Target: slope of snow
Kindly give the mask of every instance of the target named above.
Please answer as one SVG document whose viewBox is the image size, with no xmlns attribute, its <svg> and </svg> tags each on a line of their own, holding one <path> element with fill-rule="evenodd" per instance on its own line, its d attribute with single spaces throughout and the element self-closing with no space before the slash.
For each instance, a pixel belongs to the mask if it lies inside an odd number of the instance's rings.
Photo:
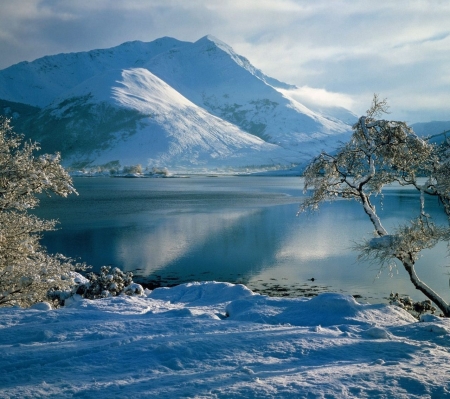
<svg viewBox="0 0 450 399">
<path fill-rule="evenodd" d="M 339 105 L 339 102 L 335 105 L 320 105 L 316 103 L 312 102 L 304 103 L 302 97 L 298 95 L 298 88 L 278 88 L 277 86 L 277 90 L 285 96 L 293 101 L 302 103 L 304 106 L 327 119 L 333 120 L 337 122 L 343 122 L 350 126 L 352 126 L 357 122 L 358 118 L 356 114 L 349 110 Z"/>
<path fill-rule="evenodd" d="M 299 298 L 272 298 L 255 294 L 242 285 L 207 282 L 157 289 L 141 297 L 117 297 L 93 301 L 85 300 L 73 301 L 68 307 L 52 310 L 43 304 L 32 309 L 0 308 L 0 398 L 66 398 L 71 397 L 122 398 L 126 397 L 197 398 L 450 398 L 450 359 L 449 346 L 450 320 L 427 316 L 419 323 L 401 309 L 385 305 L 358 304 L 352 297 L 336 294 L 323 294 L 311 299 Z"/>
<path fill-rule="evenodd" d="M 158 54 L 187 43 L 172 38 L 164 37 L 148 43 L 137 41 L 124 43 L 116 47 L 76 53 L 66 53 L 44 57 L 31 62 L 23 62 L 12 66 L 0 71 L 0 99 L 32 105 L 42 108 L 48 105 L 58 96 L 88 79 L 108 70 L 135 67 L 139 67 Z"/>
<path fill-rule="evenodd" d="M 205 45 L 208 47 L 208 51 L 215 51 L 213 47 L 216 47 L 227 53 L 232 60 L 239 66 L 248 71 L 253 75 L 257 77 L 264 82 L 269 85 L 277 88 L 284 89 L 292 89 L 297 86 L 287 84 L 276 79 L 267 76 L 260 70 L 254 67 L 247 58 L 237 54 L 231 47 L 222 41 L 215 37 L 211 35 L 207 35 L 202 38 L 198 40 L 195 44 L 201 46 Z"/>
<path fill-rule="evenodd" d="M 334 118 L 327 118 L 320 114 L 312 111 L 298 102 L 286 96 L 282 92 L 288 85 L 275 83 L 277 88 L 269 85 L 270 80 L 244 58 L 238 55 L 227 45 L 211 36 L 207 36 L 188 46 L 184 46 L 169 52 L 163 52 L 153 58 L 144 66 L 197 105 L 253 134 L 263 138 L 267 141 L 300 151 L 306 150 L 314 153 L 323 148 L 333 148 L 338 141 L 349 136 L 350 126 Z"/>
<path fill-rule="evenodd" d="M 171 170 L 205 168 L 240 168 L 261 165 L 276 167 L 280 165 L 289 166 L 294 162 L 298 162 L 299 156 L 295 153 L 265 142 L 257 137 L 242 131 L 235 126 L 210 114 L 194 104 L 146 69 L 135 68 L 120 70 L 109 70 L 90 79 L 70 90 L 44 110 L 45 117 L 41 119 L 41 126 L 59 124 L 59 135 L 85 137 L 87 113 L 92 120 L 89 129 L 96 137 L 104 137 L 101 147 L 87 153 L 85 149 L 77 151 L 81 144 L 73 145 L 73 152 L 62 151 L 66 164 L 74 160 L 99 165 L 118 160 L 122 165 L 139 164 L 151 167 L 167 167 Z M 120 121 L 124 121 L 126 109 L 130 118 L 137 117 L 133 128 L 124 129 L 119 123 L 115 128 L 104 121 L 116 112 L 121 114 Z M 105 123 L 110 131 L 101 133 Z M 65 120 L 71 122 L 61 127 Z M 62 145 L 69 143 L 67 138 Z"/>
</svg>

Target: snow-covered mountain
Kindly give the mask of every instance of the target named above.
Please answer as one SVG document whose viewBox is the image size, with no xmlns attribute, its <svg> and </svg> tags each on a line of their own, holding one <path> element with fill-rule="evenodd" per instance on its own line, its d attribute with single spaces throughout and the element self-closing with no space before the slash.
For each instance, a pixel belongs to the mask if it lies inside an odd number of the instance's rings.
<svg viewBox="0 0 450 399">
<path fill-rule="evenodd" d="M 287 165 L 295 162 L 295 154 L 273 144 L 267 143 L 255 136 L 244 132 L 234 125 L 210 114 L 194 104 L 145 68 L 132 68 L 121 70 L 108 70 L 84 82 L 67 92 L 44 109 L 35 120 L 43 145 L 62 148 L 71 155 L 71 161 L 81 167 L 90 164 L 104 165 L 118 160 L 123 165 L 139 164 L 188 171 L 193 168 L 199 170 L 221 169 L 267 165 Z M 54 131 L 59 133 L 56 139 Z"/>
<path fill-rule="evenodd" d="M 349 135 L 350 129 L 348 122 L 310 110 L 289 96 L 289 91 L 295 87 L 266 76 L 245 58 L 237 54 L 226 44 L 209 35 L 194 43 L 184 42 L 170 38 L 162 38 L 149 43 L 131 42 L 109 49 L 49 56 L 30 62 L 23 62 L 0 71 L 0 111 L 12 117 L 16 129 L 39 141 L 46 152 L 60 151 L 67 166 L 80 167 L 100 165 L 126 165 L 141 164 L 145 167 L 166 167 L 170 170 L 196 171 L 233 170 L 248 168 L 290 167 L 294 164 L 302 164 L 323 149 L 330 150 Z"/>
<path fill-rule="evenodd" d="M 347 132 L 349 127 L 340 121 L 316 113 L 280 92 L 294 87 L 265 76 L 262 72 L 253 67 L 247 59 L 238 55 L 227 45 L 211 36 L 206 36 L 190 46 L 184 46 L 178 49 L 163 53 L 151 59 L 145 66 L 158 76 L 195 103 L 214 114 L 239 126 L 244 130 L 271 142 L 290 148 L 298 146 L 302 143 L 311 141 L 311 137 L 327 141 L 337 134 Z"/>
<path fill-rule="evenodd" d="M 430 143 L 441 144 L 450 138 L 450 121 L 431 121 L 433 122 L 416 123 L 411 125 L 411 126 L 416 134 L 422 137 L 426 137 Z"/>
</svg>

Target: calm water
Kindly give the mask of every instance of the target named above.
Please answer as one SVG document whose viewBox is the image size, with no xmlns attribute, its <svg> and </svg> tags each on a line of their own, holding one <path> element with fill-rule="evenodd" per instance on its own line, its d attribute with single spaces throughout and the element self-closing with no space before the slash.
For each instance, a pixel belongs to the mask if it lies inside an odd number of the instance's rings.
<svg viewBox="0 0 450 399">
<path fill-rule="evenodd" d="M 422 295 L 414 290 L 401 266 L 390 276 L 387 270 L 378 275 L 379 266 L 357 262 L 357 254 L 351 249 L 353 242 L 363 237 L 370 237 L 373 229 L 362 210 L 355 202 L 343 201 L 323 205 L 319 213 L 297 217 L 296 213 L 302 196 L 302 179 L 290 177 L 193 177 L 176 179 L 75 178 L 74 183 L 80 195 L 62 199 L 57 198 L 43 199 L 37 213 L 42 217 L 59 219 L 61 230 L 46 233 L 43 242 L 51 253 L 59 252 L 86 262 L 97 270 L 103 265 L 117 266 L 138 276 L 137 280 L 158 285 L 170 285 L 182 282 L 212 280 L 246 284 L 253 289 L 277 294 L 306 295 L 321 291 L 342 292 L 360 296 L 371 302 L 383 302 L 391 291 L 408 294 L 417 299 L 423 299 Z M 392 187 L 385 192 L 382 206 L 390 212 L 381 211 L 385 227 L 389 228 L 413 216 L 418 208 L 418 200 L 413 191 Z M 449 298 L 448 258 L 445 245 L 441 245 L 437 251 L 429 251 L 420 261 L 417 269 L 419 276 L 445 297 Z M 436 202 L 433 212 L 440 213 Z"/>
</svg>

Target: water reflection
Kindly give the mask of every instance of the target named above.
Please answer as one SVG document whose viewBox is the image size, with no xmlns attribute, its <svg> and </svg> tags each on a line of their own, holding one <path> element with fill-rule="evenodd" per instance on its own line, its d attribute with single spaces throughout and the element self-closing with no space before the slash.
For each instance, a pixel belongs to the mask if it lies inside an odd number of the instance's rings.
<svg viewBox="0 0 450 399">
<path fill-rule="evenodd" d="M 116 266 L 162 284 L 200 280 L 212 280 L 242 282 L 256 289 L 277 285 L 282 289 L 293 291 L 297 289 L 320 289 L 352 293 L 377 301 L 395 291 L 412 294 L 417 299 L 422 299 L 421 294 L 416 292 L 401 267 L 391 278 L 385 271 L 377 279 L 378 266 L 356 262 L 356 253 L 351 250 L 352 242 L 371 235 L 372 226 L 359 206 L 354 202 L 342 201 L 324 205 L 318 214 L 296 216 L 302 188 L 299 178 L 264 178 L 258 177 L 200 178 L 186 179 L 77 179 L 75 183 L 81 196 L 67 199 L 44 199 L 38 214 L 45 217 L 60 219 L 62 229 L 45 235 L 44 242 L 50 252 L 60 252 L 87 262 L 97 269 L 104 264 Z M 377 206 L 388 229 L 414 216 L 418 207 L 417 197 L 407 190 L 390 189 L 378 201 Z M 448 297 L 448 280 L 445 255 L 446 249 L 444 244 L 437 251 L 429 251 L 419 263 L 417 272 L 444 296 Z M 433 212 L 440 213 L 437 204 Z"/>
<path fill-rule="evenodd" d="M 212 269 L 216 272 L 223 269 L 233 262 L 233 252 L 228 250 L 233 246 L 230 240 L 241 241 L 242 239 L 237 232 L 242 226 L 242 220 L 250 218 L 256 211 L 232 211 L 225 213 L 187 213 L 155 218 L 150 228 L 144 229 L 137 228 L 133 234 L 127 233 L 116 245 L 116 256 L 119 263 L 126 265 L 127 270 L 141 269 L 139 274 L 151 277 L 162 269 L 167 274 L 178 274 L 181 266 L 181 274 L 198 275 Z"/>
</svg>

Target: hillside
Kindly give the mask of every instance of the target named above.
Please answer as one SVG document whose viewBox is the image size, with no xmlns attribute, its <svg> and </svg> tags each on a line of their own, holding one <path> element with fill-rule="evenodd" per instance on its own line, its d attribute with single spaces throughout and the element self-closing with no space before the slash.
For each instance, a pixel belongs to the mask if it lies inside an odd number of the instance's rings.
<svg viewBox="0 0 450 399">
<path fill-rule="evenodd" d="M 208 113 L 191 102 L 146 69 L 136 68 L 123 70 L 109 70 L 80 84 L 40 112 L 34 120 L 33 130 L 39 132 L 38 136 L 43 146 L 54 151 L 59 150 L 71 158 L 73 166 L 106 165 L 118 160 L 122 165 L 140 164 L 159 168 L 164 167 L 179 171 L 239 168 L 266 165 L 278 165 L 289 166 L 296 158 L 296 154 L 244 132 L 237 127 Z"/>
</svg>

